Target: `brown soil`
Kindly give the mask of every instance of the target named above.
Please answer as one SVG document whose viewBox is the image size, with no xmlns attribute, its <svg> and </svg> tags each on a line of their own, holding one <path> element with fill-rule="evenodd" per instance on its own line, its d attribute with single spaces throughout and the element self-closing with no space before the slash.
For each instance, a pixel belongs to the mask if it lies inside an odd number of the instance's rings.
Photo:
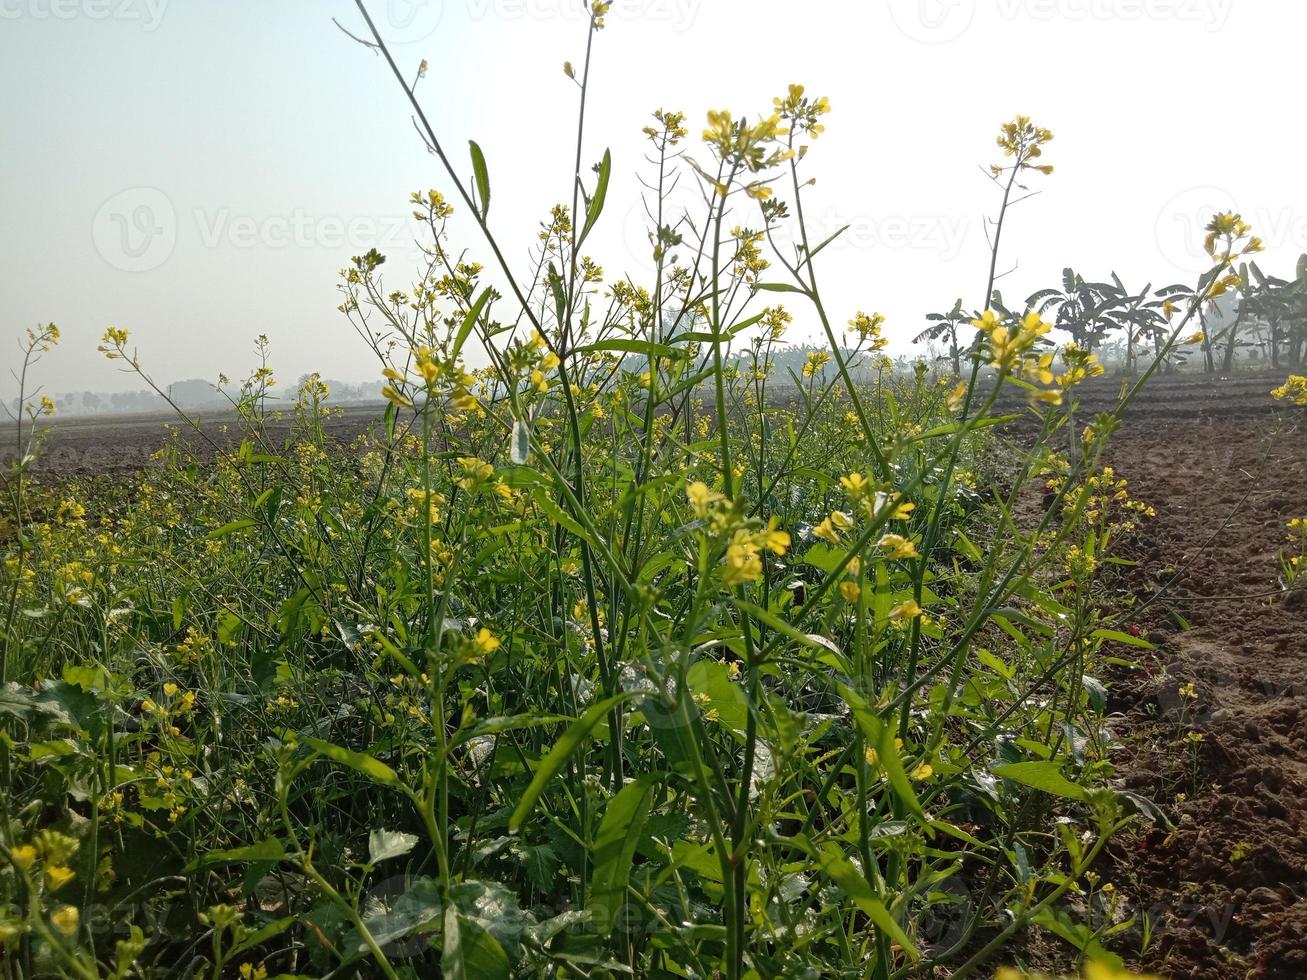
<svg viewBox="0 0 1307 980">
<path fill-rule="evenodd" d="M 1152 943 L 1136 959 L 1149 972 L 1197 980 L 1307 978 L 1307 592 L 1283 593 L 1277 558 L 1289 518 L 1307 516 L 1307 415 L 1273 409 L 1270 377 L 1204 382 L 1160 380 L 1130 413 L 1110 448 L 1108 461 L 1130 482 L 1132 494 L 1156 506 L 1158 518 L 1145 524 L 1135 546 L 1140 564 L 1129 577 L 1136 603 L 1147 606 L 1136 621 L 1158 648 L 1141 658 L 1141 670 L 1123 672 L 1114 683 L 1115 732 L 1122 743 L 1114 760 L 1125 787 L 1159 803 L 1175 826 L 1140 827 L 1115 844 L 1111 875 L 1134 916 L 1151 920 Z M 1188 699 L 1179 689 L 1191 681 L 1198 696 Z M 1197 744 L 1183 741 L 1191 730 L 1203 736 Z"/>
<path fill-rule="evenodd" d="M 125 474 L 151 465 L 153 455 L 168 442 L 170 430 L 176 429 L 180 438 L 204 456 L 209 444 L 171 412 L 61 418 L 57 416 L 42 425 L 47 431 L 46 441 L 35 466 L 35 475 L 56 480 L 110 474 Z M 365 432 L 381 418 L 384 405 L 349 405 L 337 410 L 326 423 L 327 434 L 344 442 Z M 204 436 L 223 447 L 240 443 L 240 428 L 235 414 L 220 410 L 199 413 Z M 14 456 L 15 432 L 13 424 L 0 424 L 0 466 L 7 466 Z M 286 419 L 268 423 L 267 438 L 274 446 L 287 437 L 291 429 Z"/>
</svg>

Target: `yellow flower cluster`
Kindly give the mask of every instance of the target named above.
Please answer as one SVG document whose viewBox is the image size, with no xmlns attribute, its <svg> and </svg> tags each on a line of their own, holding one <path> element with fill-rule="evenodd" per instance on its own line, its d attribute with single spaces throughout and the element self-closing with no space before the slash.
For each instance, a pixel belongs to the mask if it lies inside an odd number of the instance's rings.
<svg viewBox="0 0 1307 980">
<path fill-rule="evenodd" d="M 29 416 L 34 420 L 38 418 L 52 416 L 56 411 L 56 403 L 47 395 L 42 395 L 38 403 L 29 402 L 26 406 L 26 410 Z"/>
<path fill-rule="evenodd" d="M 786 96 L 774 98 L 774 108 L 782 119 L 789 122 L 794 132 L 809 135 L 816 140 L 824 130 L 824 125 L 817 120 L 831 111 L 831 106 L 827 97 L 823 96 L 813 99 L 805 96 L 805 87 L 798 83 L 789 85 Z"/>
<path fill-rule="evenodd" d="M 1287 523 L 1289 547 L 1283 554 L 1285 577 L 1290 588 L 1295 587 L 1302 576 L 1307 574 L 1307 518 L 1293 518 Z"/>
<path fill-rule="evenodd" d="M 401 513 L 400 520 L 408 526 L 419 526 L 421 522 L 428 520 L 432 525 L 439 524 L 441 509 L 446 501 L 441 494 L 418 487 L 405 490 L 409 505 Z"/>
<path fill-rule="evenodd" d="M 778 112 L 761 119 L 752 126 L 743 120 L 736 121 L 729 110 L 709 110 L 708 123 L 701 136 L 716 152 L 721 159 L 733 167 L 741 168 L 753 173 L 774 166 L 791 155 L 791 151 L 775 148 L 768 154 L 766 146 L 778 138 L 788 134 L 789 130 L 782 126 L 782 117 Z M 724 194 L 728 188 L 720 184 L 717 191 Z"/>
<path fill-rule="evenodd" d="M 1232 212 L 1216 213 L 1205 229 L 1207 233 L 1204 242 L 1205 249 L 1212 258 L 1232 261 L 1234 255 L 1254 253 L 1263 251 L 1263 242 L 1259 237 L 1251 235 L 1251 227 L 1239 214 Z"/>
<path fill-rule="evenodd" d="M 1299 406 L 1307 406 L 1307 376 L 1299 375 L 1290 375 L 1282 386 L 1276 388 L 1271 391 L 1272 397 L 1278 400 L 1287 400 Z"/>
<path fill-rule="evenodd" d="M 470 659 L 478 661 L 483 660 L 501 647 L 501 641 L 493 635 L 488 628 L 481 627 L 474 636 L 467 639 L 467 651 Z"/>
<path fill-rule="evenodd" d="M 778 341 L 782 338 L 788 324 L 792 322 L 793 316 L 782 305 L 764 308 L 760 321 L 764 337 L 773 342 Z"/>
<path fill-rule="evenodd" d="M 1019 169 L 1034 169 L 1046 175 L 1053 173 L 1053 167 L 1049 165 L 1034 164 L 1029 161 L 1042 157 L 1043 146 L 1053 139 L 1052 132 L 1042 127 L 1034 126 L 1028 116 L 1018 114 L 1012 121 L 1002 124 L 999 136 L 996 141 L 1006 156 L 1015 158 Z M 1003 172 L 1003 166 L 995 165 L 990 169 L 996 176 Z"/>
<path fill-rule="evenodd" d="M 423 210 L 413 212 L 414 218 L 419 221 L 438 221 L 449 217 L 454 213 L 454 209 L 446 200 L 440 191 L 432 189 L 423 194 L 415 191 L 410 198 L 410 202 Z"/>
<path fill-rule="evenodd" d="M 1098 566 L 1097 559 L 1090 553 L 1075 545 L 1067 549 L 1066 564 L 1069 577 L 1078 582 L 1086 582 L 1092 577 Z"/>
<path fill-rule="evenodd" d="M 802 369 L 802 375 L 806 378 L 813 378 L 831 359 L 830 353 L 823 351 L 810 351 Z"/>
<path fill-rule="evenodd" d="M 214 649 L 213 641 L 208 635 L 191 626 L 186 629 L 186 634 L 183 640 L 175 646 L 174 653 L 178 660 L 191 664 L 200 665 Z"/>
<path fill-rule="evenodd" d="M 736 250 L 733 262 L 733 271 L 736 276 L 747 282 L 755 282 L 760 274 L 769 267 L 769 263 L 762 253 L 761 246 L 765 236 L 764 232 L 738 227 L 732 228 L 731 235 L 736 243 Z"/>
<path fill-rule="evenodd" d="M 48 351 L 58 344 L 60 337 L 59 328 L 53 323 L 48 323 L 32 328 L 27 328 L 26 332 L 28 337 L 27 350 L 33 353 L 43 353 Z"/>
<path fill-rule="evenodd" d="M 103 343 L 119 347 L 123 346 L 127 343 L 128 337 L 128 331 L 124 328 L 108 327 L 105 332 L 102 339 Z"/>
<path fill-rule="evenodd" d="M 644 134 L 657 144 L 670 146 L 678 144 L 688 134 L 685 125 L 685 116 L 684 112 L 666 111 L 660 108 L 654 112 L 654 118 L 660 125 L 659 129 L 651 126 L 643 129 Z"/>
<path fill-rule="evenodd" d="M 195 692 L 189 690 L 182 692 L 176 683 L 168 682 L 163 685 L 163 705 L 149 698 L 144 699 L 141 704 L 141 712 L 146 715 L 156 715 L 171 736 L 178 737 L 182 734 L 174 721 L 194 709 L 196 698 Z"/>
<path fill-rule="evenodd" d="M 762 528 L 741 526 L 743 522 L 735 507 L 721 493 L 712 490 L 702 481 L 693 481 L 686 486 L 686 496 L 695 517 L 707 523 L 709 532 L 715 536 L 730 536 L 723 557 L 723 582 L 729 587 L 755 582 L 761 579 L 763 571 L 763 554 L 768 551 L 777 556 L 784 555 L 791 543 L 790 535 L 778 527 L 778 519 L 774 516 Z"/>
<path fill-rule="evenodd" d="M 81 845 L 77 839 L 54 830 L 46 829 L 36 832 L 30 843 L 13 846 L 9 852 L 11 865 L 24 875 L 30 874 L 40 861 L 41 873 L 40 879 L 44 884 L 46 892 L 51 894 L 63 888 L 77 876 L 69 864 Z M 70 906 L 64 906 L 54 916 L 64 915 L 64 924 L 54 921 L 57 929 L 69 936 L 77 930 L 77 910 Z M 71 915 L 63 909 L 71 910 Z"/>
<path fill-rule="evenodd" d="M 1034 397 L 1052 405 L 1061 405 L 1064 397 L 1071 388 L 1088 378 L 1102 376 L 1105 372 L 1096 355 L 1070 342 L 1062 349 L 1061 354 L 1065 367 L 1064 373 L 1058 374 L 1053 370 L 1056 353 L 1047 352 L 1027 361 L 1025 367 L 1028 373 L 1042 385 L 1052 386 L 1036 393 Z"/>
<path fill-rule="evenodd" d="M 1004 372 L 1021 373 L 1027 369 L 1039 371 L 1040 359 L 1031 355 L 1034 344 L 1051 329 L 1051 324 L 1044 322 L 1036 311 L 1027 312 L 1017 324 L 1005 324 L 1001 315 L 992 310 L 986 310 L 979 319 L 973 320 L 971 324 L 986 335 L 990 352 L 990 365 Z"/>
<path fill-rule="evenodd" d="M 459 486 L 466 490 L 471 490 L 483 484 L 494 475 L 494 465 L 478 457 L 459 457 L 457 461 L 461 467 L 462 475 L 458 481 Z"/>
<path fill-rule="evenodd" d="M 1086 520 L 1094 522 L 1103 516 L 1114 518 L 1107 528 L 1117 532 L 1130 532 L 1135 526 L 1130 514 L 1156 517 L 1155 509 L 1143 502 L 1130 497 L 1127 480 L 1117 478 L 1114 467 L 1103 467 L 1100 474 L 1088 478 L 1084 483 L 1089 491 L 1084 514 Z M 1119 514 L 1120 510 L 1127 513 L 1123 521 Z"/>
<path fill-rule="evenodd" d="M 888 344 L 888 339 L 883 336 L 882 327 L 885 321 L 885 317 L 876 311 L 869 316 L 860 310 L 849 322 L 850 327 L 856 332 L 868 351 L 873 353 L 884 349 Z"/>
<path fill-rule="evenodd" d="M 450 407 L 456 412 L 473 412 L 479 410 L 479 402 L 469 389 L 476 383 L 476 377 L 470 374 L 455 360 L 441 361 L 434 350 L 427 346 L 417 346 L 412 352 L 414 382 L 423 386 L 429 398 L 440 386 L 449 390 Z M 382 374 L 392 383 L 383 387 L 381 393 L 385 399 L 399 407 L 412 408 L 414 404 L 411 394 L 409 377 L 403 372 L 393 367 L 386 367 Z"/>
</svg>

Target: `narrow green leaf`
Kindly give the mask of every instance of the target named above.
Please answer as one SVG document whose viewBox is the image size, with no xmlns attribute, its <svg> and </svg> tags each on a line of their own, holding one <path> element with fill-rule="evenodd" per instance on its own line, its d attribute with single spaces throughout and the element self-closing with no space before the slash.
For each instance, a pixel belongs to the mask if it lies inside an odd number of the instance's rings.
<svg viewBox="0 0 1307 980">
<path fill-rule="evenodd" d="M 610 151 L 606 149 L 599 167 L 598 177 L 594 195 L 590 200 L 585 223 L 578 241 L 578 247 L 587 237 L 601 213 L 604 205 L 611 172 L 611 156 Z"/>
<path fill-rule="evenodd" d="M 251 519 L 239 519 L 230 522 L 208 533 L 205 537 L 210 540 L 218 539 L 235 532 L 256 526 L 257 522 Z"/>
<path fill-rule="evenodd" d="M 928 822 L 903 765 L 895 740 L 896 730 L 894 725 L 883 722 L 861 697 L 843 685 L 839 685 L 839 691 L 854 713 L 854 717 L 867 739 L 876 750 L 878 763 L 892 790 L 912 815 L 924 824 Z"/>
<path fill-rule="evenodd" d="M 650 357 L 659 357 L 674 358 L 682 356 L 682 352 L 671 346 L 636 339 L 620 338 L 615 338 L 581 346 L 576 349 L 577 353 L 600 352 L 613 352 L 641 354 Z"/>
<path fill-rule="evenodd" d="M 547 271 L 547 279 L 555 305 L 555 310 L 559 325 L 566 321 L 566 301 L 562 280 L 553 262 L 550 262 Z"/>
<path fill-rule="evenodd" d="M 589 905 L 593 912 L 591 921 L 601 935 L 609 935 L 616 924 L 619 911 L 623 905 L 633 856 L 651 806 L 653 790 L 663 778 L 661 773 L 644 774 L 624 786 L 608 804 L 594 840 L 592 851 L 594 867 Z"/>
<path fill-rule="evenodd" d="M 477 320 L 486 304 L 492 292 L 491 287 L 486 287 L 477 298 L 464 317 L 454 341 L 451 352 L 451 359 L 458 357 Z"/>
<path fill-rule="evenodd" d="M 355 770 L 384 785 L 396 785 L 400 779 L 393 769 L 372 756 L 346 749 L 313 737 L 300 735 L 298 740 L 318 753 L 332 760 Z"/>
<path fill-rule="evenodd" d="M 515 833 L 530 813 L 544 789 L 562 767 L 570 756 L 589 736 L 593 728 L 604 719 L 612 708 L 625 701 L 642 694 L 638 691 L 627 691 L 613 696 L 593 705 L 578 719 L 574 721 L 540 762 L 530 783 L 509 820 L 509 831 Z"/>
<path fill-rule="evenodd" d="M 992 774 L 1048 793 L 1066 798 L 1078 800 L 1084 799 L 1086 793 L 1083 787 L 1066 779 L 1061 772 L 1061 764 L 1052 760 L 1015 763 L 995 767 L 991 769 Z"/>
<path fill-rule="evenodd" d="M 843 856 L 837 845 L 832 842 L 825 845 L 818 855 L 824 873 L 839 886 L 872 921 L 875 925 L 889 936 L 913 960 L 920 959 L 920 953 L 900 925 L 896 922 L 886 906 L 874 893 L 865 878 L 848 859 Z"/>
<path fill-rule="evenodd" d="M 216 864 L 231 863 L 242 863 L 260 861 L 280 861 L 285 855 L 284 843 L 278 838 L 269 838 L 256 843 L 232 849 L 209 851 L 197 857 L 186 867 L 186 871 L 193 871 L 199 868 Z"/>
<path fill-rule="evenodd" d="M 487 166 L 482 150 L 475 141 L 469 139 L 469 144 L 480 211 L 483 221 L 487 218 L 490 199 L 490 189 Z"/>
<path fill-rule="evenodd" d="M 1120 631 L 1108 629 L 1097 629 L 1090 633 L 1092 637 L 1103 639 L 1145 649 L 1155 649 L 1154 645 L 1146 639 Z"/>
</svg>

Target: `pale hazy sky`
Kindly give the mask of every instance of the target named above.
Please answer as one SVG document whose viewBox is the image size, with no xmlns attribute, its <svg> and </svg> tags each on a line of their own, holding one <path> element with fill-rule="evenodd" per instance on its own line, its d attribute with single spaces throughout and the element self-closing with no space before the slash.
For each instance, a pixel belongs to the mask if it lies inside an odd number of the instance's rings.
<svg viewBox="0 0 1307 980">
<path fill-rule="evenodd" d="M 1132 286 L 1189 279 L 1201 268 L 1201 224 L 1215 209 L 1240 209 L 1269 244 L 1263 268 L 1284 273 L 1307 247 L 1307 204 L 1301 112 L 1307 3 L 1268 0 L 616 0 L 596 47 L 585 156 L 594 161 L 611 146 L 615 169 L 607 209 L 589 249 L 610 275 L 647 269 L 647 250 L 637 224 L 643 126 L 657 107 L 687 111 L 695 145 L 708 107 L 758 113 L 793 80 L 834 105 L 807 169 L 819 179 L 806 207 L 819 228 L 853 224 L 850 240 L 823 253 L 821 275 L 828 306 L 844 320 L 858 309 L 882 311 L 900 351 L 932 310 L 982 303 L 987 248 L 981 219 L 996 206 L 996 192 L 977 167 L 994 159 L 998 123 L 1022 111 L 1057 134 L 1045 158 L 1058 168 L 1014 214 L 1001 265 L 1019 265 L 999 286 L 1012 298 L 1055 283 L 1065 264 L 1094 279 L 1116 270 Z M 389 255 L 388 286 L 407 286 L 414 264 L 406 197 L 416 188 L 450 188 L 413 133 L 401 93 L 381 61 L 337 32 L 331 18 L 362 30 L 351 0 L 0 0 L 0 253 L 5 337 L 39 321 L 56 321 L 65 341 L 42 365 L 42 379 L 52 391 L 137 387 L 93 350 L 106 325 L 127 326 L 159 381 L 241 374 L 252 365 L 252 337 L 267 333 L 282 381 L 311 369 L 353 382 L 376 373 L 336 307 L 337 270 L 373 245 Z M 568 199 L 576 91 L 560 64 L 582 61 L 586 21 L 577 0 L 370 0 L 370 8 L 406 68 L 431 63 L 421 91 L 428 113 L 459 161 L 474 137 L 488 157 L 493 193 L 492 222 L 515 261 L 524 259 L 537 223 L 553 202 Z M 813 333 L 807 312 L 794 303 L 796 336 Z M 12 395 L 10 346 L 0 393 Z M 478 241 L 460 232 L 474 257 L 486 256 Z"/>
</svg>

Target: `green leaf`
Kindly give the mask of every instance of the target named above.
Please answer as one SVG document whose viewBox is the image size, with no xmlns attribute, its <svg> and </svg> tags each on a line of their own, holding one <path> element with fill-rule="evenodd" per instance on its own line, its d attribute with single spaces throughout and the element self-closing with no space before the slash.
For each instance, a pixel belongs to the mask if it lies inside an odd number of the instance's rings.
<svg viewBox="0 0 1307 980">
<path fill-rule="evenodd" d="M 210 532 L 206 537 L 211 540 L 218 539 L 235 532 L 256 526 L 257 522 L 251 519 L 239 519 L 230 522 Z"/>
<path fill-rule="evenodd" d="M 593 911 L 592 922 L 601 935 L 609 935 L 615 926 L 619 912 L 624 903 L 632 860 L 651 806 L 653 791 L 663 778 L 661 773 L 644 774 L 623 787 L 608 804 L 596 835 L 592 849 L 594 866 L 589 906 Z"/>
<path fill-rule="evenodd" d="M 1097 629 L 1091 632 L 1091 637 L 1107 640 L 1145 649 L 1155 649 L 1154 645 L 1144 638 L 1135 636 L 1125 632 L 1108 629 Z"/>
<path fill-rule="evenodd" d="M 964 422 L 958 420 L 928 429 L 912 437 L 913 442 L 925 440 L 955 433 L 960 429 L 974 430 L 1009 423 L 1022 417 L 1018 414 L 1001 416 L 991 416 L 978 419 L 971 419 Z"/>
<path fill-rule="evenodd" d="M 391 786 L 398 784 L 399 778 L 393 769 L 370 755 L 349 750 L 313 737 L 300 735 L 298 740 L 318 753 L 330 759 L 357 771 L 384 785 Z"/>
<path fill-rule="evenodd" d="M 628 338 L 614 338 L 576 347 L 576 353 L 601 352 L 613 352 L 642 354 L 650 358 L 656 357 L 676 358 L 682 356 L 682 352 L 668 345 Z"/>
<path fill-rule="evenodd" d="M 831 842 L 823 847 L 818 856 L 824 873 L 840 887 L 869 918 L 914 960 L 920 959 L 920 953 L 880 899 L 874 893 L 864 877 L 848 859 L 844 857 L 835 843 Z"/>
<path fill-rule="evenodd" d="M 451 360 L 458 357 L 478 318 L 492 293 L 491 287 L 486 287 L 471 306 L 462 321 L 451 350 Z"/>
<path fill-rule="evenodd" d="M 597 184 L 594 195 L 590 200 L 585 223 L 577 243 L 578 247 L 585 240 L 601 213 L 604 205 L 611 172 L 611 156 L 610 151 L 606 149 L 599 167 Z"/>
<path fill-rule="evenodd" d="M 846 557 L 846 553 L 823 543 L 817 543 L 808 548 L 799 560 L 803 564 L 810 565 L 828 573 L 833 572 Z"/>
<path fill-rule="evenodd" d="M 686 681 L 701 712 L 705 715 L 711 714 L 713 719 L 727 729 L 738 735 L 746 731 L 749 706 L 747 697 L 740 685 L 731 680 L 728 668 L 724 663 L 715 660 L 701 659 L 694 663 L 688 671 Z"/>
<path fill-rule="evenodd" d="M 1076 922 L 1065 911 L 1046 907 L 1031 917 L 1031 923 L 1046 929 L 1065 940 L 1076 948 L 1086 957 L 1109 968 L 1105 973 L 1112 975 L 1124 970 L 1124 963 L 1121 958 L 1103 947 L 1095 930 L 1082 923 Z"/>
<path fill-rule="evenodd" d="M 548 488 L 537 484 L 531 491 L 531 496 L 536 505 L 542 510 L 549 519 L 559 524 L 579 538 L 593 542 L 584 527 L 574 518 L 563 510 L 550 494 Z"/>
<path fill-rule="evenodd" d="M 526 713 L 512 716 L 494 716 L 480 720 L 473 726 L 461 729 L 451 738 L 450 745 L 455 746 L 481 736 L 494 735 L 507 731 L 570 722 L 572 717 L 564 715 Z"/>
<path fill-rule="evenodd" d="M 483 222 L 487 216 L 490 199 L 490 189 L 487 166 L 482 150 L 475 141 L 469 139 L 469 145 L 472 162 L 480 212 Z"/>
<path fill-rule="evenodd" d="M 242 863 L 262 861 L 281 861 L 285 856 L 284 842 L 276 838 L 269 838 L 250 845 L 231 849 L 210 851 L 199 856 L 184 869 L 189 872 L 209 865 L 228 863 Z"/>
<path fill-rule="evenodd" d="M 1049 761 L 1034 761 L 1009 764 L 992 768 L 992 774 L 1051 794 L 1071 799 L 1082 800 L 1086 794 L 1084 788 L 1062 776 L 1060 763 Z"/>
<path fill-rule="evenodd" d="M 733 602 L 740 610 L 802 645 L 826 653 L 834 654 L 843 661 L 843 655 L 836 643 L 825 636 L 801 631 L 774 614 L 753 603 L 737 599 Z"/>
<path fill-rule="evenodd" d="M 617 705 L 642 693 L 637 691 L 627 691 L 613 696 L 593 705 L 567 729 L 538 765 L 532 779 L 509 820 L 509 831 L 515 833 L 530 813 L 542 792 L 572 754 L 588 737 L 592 729 Z"/>
<path fill-rule="evenodd" d="M 525 464 L 529 458 L 530 446 L 530 429 L 529 424 L 519 419 L 515 419 L 512 426 L 510 445 L 510 461 L 517 465 Z"/>
<path fill-rule="evenodd" d="M 67 664 L 62 668 L 62 679 L 67 684 L 89 694 L 98 689 L 104 689 L 108 682 L 108 676 L 104 669 L 98 665 L 79 665 Z"/>
<path fill-rule="evenodd" d="M 757 283 L 756 288 L 761 291 L 782 292 L 803 292 L 801 288 L 793 284 L 777 282 L 769 283 Z"/>
<path fill-rule="evenodd" d="M 364 925 L 377 944 L 382 946 L 419 933 L 434 932 L 441 915 L 442 906 L 439 883 L 427 876 L 413 879 L 407 890 L 392 900 L 386 898 L 383 889 L 364 918 Z M 354 929 L 344 938 L 343 945 L 348 954 L 347 963 L 368 954 L 368 948 L 361 935 Z"/>
<path fill-rule="evenodd" d="M 369 835 L 369 864 L 377 864 L 385 860 L 405 855 L 412 851 L 418 840 L 416 835 L 402 832 L 373 829 Z"/>
<path fill-rule="evenodd" d="M 444 933 L 441 966 L 442 975 L 449 980 L 506 980 L 509 976 L 509 963 L 507 955 L 495 938 L 475 922 L 462 915 L 454 905 L 446 906 L 444 917 Z"/>
<path fill-rule="evenodd" d="M 284 932 L 299 921 L 296 916 L 288 916 L 270 922 L 246 936 L 230 948 L 230 956 L 235 956 L 259 946 Z"/>
<path fill-rule="evenodd" d="M 565 323 L 567 318 L 566 301 L 562 280 L 553 262 L 550 262 L 547 271 L 547 280 L 554 302 L 557 319 L 559 324 Z"/>
<path fill-rule="evenodd" d="M 523 862 L 527 878 L 542 892 L 550 892 L 556 884 L 555 877 L 562 862 L 552 845 L 547 843 L 524 847 Z"/>
<path fill-rule="evenodd" d="M 928 824 L 922 807 L 904 767 L 895 741 L 896 725 L 883 722 L 861 697 L 843 685 L 839 685 L 840 693 L 853 711 L 855 719 L 866 737 L 876 750 L 878 763 L 892 790 L 912 815 L 924 824 Z"/>
</svg>

